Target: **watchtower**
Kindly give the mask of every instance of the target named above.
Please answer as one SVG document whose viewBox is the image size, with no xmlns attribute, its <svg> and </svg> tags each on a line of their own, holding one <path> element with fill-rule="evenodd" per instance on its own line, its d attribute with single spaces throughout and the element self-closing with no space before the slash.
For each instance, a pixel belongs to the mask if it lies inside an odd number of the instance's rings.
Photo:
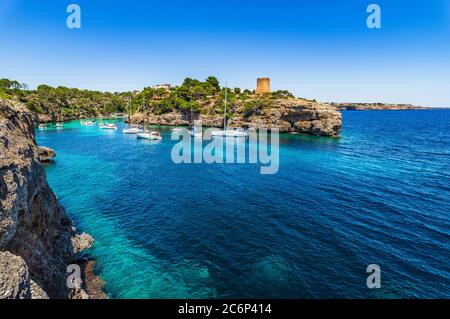
<svg viewBox="0 0 450 319">
<path fill-rule="evenodd" d="M 271 92 L 270 87 L 270 78 L 258 78 L 257 80 L 257 84 L 256 93 L 259 94 L 269 93 Z"/>
</svg>

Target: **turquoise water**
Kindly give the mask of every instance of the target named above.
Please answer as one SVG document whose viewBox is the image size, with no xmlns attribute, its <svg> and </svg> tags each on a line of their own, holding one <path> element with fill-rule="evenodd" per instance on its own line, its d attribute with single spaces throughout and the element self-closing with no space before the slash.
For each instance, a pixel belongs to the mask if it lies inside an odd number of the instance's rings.
<svg viewBox="0 0 450 319">
<path fill-rule="evenodd" d="M 260 175 L 260 166 L 247 164 L 232 165 L 218 164 L 175 165 L 171 160 L 172 142 L 169 129 L 160 128 L 164 138 L 162 143 L 140 141 L 117 132 L 104 132 L 95 127 L 81 127 L 78 122 L 67 123 L 64 130 L 37 131 L 38 144 L 54 148 L 58 155 L 56 163 L 46 168 L 49 182 L 79 229 L 92 234 L 96 241 L 89 254 L 98 261 L 96 270 L 106 283 L 107 293 L 114 298 L 201 298 L 205 297 L 230 298 L 252 297 L 313 298 L 450 298 L 450 111 L 434 110 L 430 111 L 392 111 L 368 112 L 348 111 L 343 113 L 343 133 L 340 139 L 321 138 L 298 135 L 283 135 L 280 140 L 280 167 L 277 175 Z M 382 289 L 371 290 L 366 287 L 366 269 L 369 264 L 379 264 L 382 272 Z"/>
</svg>

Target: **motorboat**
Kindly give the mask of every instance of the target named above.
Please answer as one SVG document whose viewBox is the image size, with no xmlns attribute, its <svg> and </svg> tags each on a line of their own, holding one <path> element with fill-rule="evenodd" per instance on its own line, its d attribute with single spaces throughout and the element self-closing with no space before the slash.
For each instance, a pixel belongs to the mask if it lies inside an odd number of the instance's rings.
<svg viewBox="0 0 450 319">
<path fill-rule="evenodd" d="M 39 130 L 47 130 L 47 128 L 45 124 L 40 124 L 38 127 Z"/>
<path fill-rule="evenodd" d="M 56 128 L 59 129 L 63 128 L 63 123 L 56 123 Z"/>
<path fill-rule="evenodd" d="M 139 139 L 152 140 L 162 140 L 162 137 L 160 133 L 158 132 L 145 132 L 137 134 L 137 138 Z"/>
</svg>

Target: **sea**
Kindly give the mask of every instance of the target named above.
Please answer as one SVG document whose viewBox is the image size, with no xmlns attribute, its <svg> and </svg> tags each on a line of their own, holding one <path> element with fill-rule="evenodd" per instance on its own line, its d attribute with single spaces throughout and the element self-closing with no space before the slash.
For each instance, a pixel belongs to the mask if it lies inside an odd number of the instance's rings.
<svg viewBox="0 0 450 319">
<path fill-rule="evenodd" d="M 105 290 L 110 298 L 313 298 L 450 298 L 450 110 L 427 110 L 423 111 L 343 111 L 343 126 L 340 138 L 316 137 L 298 134 L 281 134 L 279 138 L 279 167 L 276 174 L 261 175 L 261 164 L 175 164 L 170 153 L 178 141 L 171 140 L 171 127 L 152 127 L 162 133 L 161 142 L 139 140 L 133 135 L 124 135 L 121 130 L 128 125 L 117 119 L 118 131 L 105 131 L 96 126 L 82 126 L 79 121 L 65 123 L 62 129 L 51 128 L 36 132 L 38 144 L 53 148 L 57 154 L 55 163 L 45 167 L 49 183 L 79 231 L 91 234 L 96 242 L 86 255 L 96 260 L 96 272 L 105 283 Z M 368 285 L 374 264 L 376 268 L 379 286 Z"/>
</svg>

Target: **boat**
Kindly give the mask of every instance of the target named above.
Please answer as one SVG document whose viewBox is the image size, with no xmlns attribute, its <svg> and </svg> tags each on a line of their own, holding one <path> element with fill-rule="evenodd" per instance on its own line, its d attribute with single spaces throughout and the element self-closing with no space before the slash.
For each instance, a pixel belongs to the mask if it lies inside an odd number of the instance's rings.
<svg viewBox="0 0 450 319">
<path fill-rule="evenodd" d="M 83 125 L 87 126 L 91 126 L 95 125 L 95 121 L 87 120 L 81 120 L 80 124 Z"/>
<path fill-rule="evenodd" d="M 194 127 L 190 132 L 191 136 L 195 138 L 203 138 L 203 136 L 202 132 L 198 130 Z"/>
<path fill-rule="evenodd" d="M 246 137 L 249 135 L 241 128 L 227 128 L 224 130 L 212 131 L 211 136 L 216 137 Z"/>
<path fill-rule="evenodd" d="M 57 129 L 63 128 L 63 123 L 56 123 L 56 128 L 59 128 Z"/>
<path fill-rule="evenodd" d="M 116 130 L 118 129 L 116 125 L 111 123 L 103 124 L 105 123 L 100 123 L 99 126 L 100 129 L 107 130 Z"/>
<path fill-rule="evenodd" d="M 138 127 L 132 127 L 124 129 L 123 130 L 123 134 L 136 134 L 143 133 L 144 131 L 144 130 Z"/>
<path fill-rule="evenodd" d="M 170 130 L 173 132 L 181 132 L 185 130 L 186 128 L 181 127 L 177 127 Z"/>
<path fill-rule="evenodd" d="M 156 132 L 145 132 L 137 134 L 137 138 L 139 139 L 152 140 L 162 140 L 162 137 L 160 133 Z"/>
<path fill-rule="evenodd" d="M 47 128 L 45 124 L 40 124 L 38 127 L 39 130 L 46 130 Z"/>
<path fill-rule="evenodd" d="M 224 112 L 224 129 L 222 130 L 216 130 L 211 133 L 212 138 L 213 137 L 248 137 L 248 134 L 241 128 L 228 128 L 227 123 L 226 117 L 227 105 L 227 85 L 225 88 L 225 96 L 224 105 L 225 103 Z"/>
</svg>

